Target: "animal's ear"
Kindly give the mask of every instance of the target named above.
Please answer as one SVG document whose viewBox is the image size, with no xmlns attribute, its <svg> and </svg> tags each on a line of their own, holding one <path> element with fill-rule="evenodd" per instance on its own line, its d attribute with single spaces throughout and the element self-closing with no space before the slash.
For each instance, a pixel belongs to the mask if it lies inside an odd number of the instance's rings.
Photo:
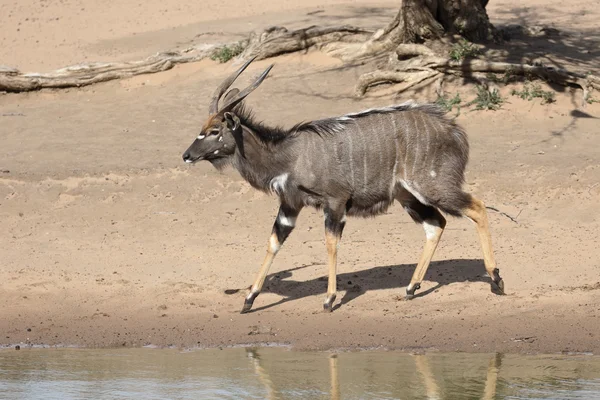
<svg viewBox="0 0 600 400">
<path fill-rule="evenodd" d="M 240 126 L 240 121 L 238 117 L 234 114 L 230 112 L 225 112 L 224 114 L 224 118 L 226 122 L 229 129 L 233 132 L 235 132 L 239 130 Z"/>
<path fill-rule="evenodd" d="M 228 127 L 231 131 L 233 135 L 237 147 L 242 157 L 245 157 L 244 144 L 242 132 L 241 125 L 239 118 L 234 114 L 230 112 L 225 112 L 223 116 L 226 122 Z"/>
</svg>

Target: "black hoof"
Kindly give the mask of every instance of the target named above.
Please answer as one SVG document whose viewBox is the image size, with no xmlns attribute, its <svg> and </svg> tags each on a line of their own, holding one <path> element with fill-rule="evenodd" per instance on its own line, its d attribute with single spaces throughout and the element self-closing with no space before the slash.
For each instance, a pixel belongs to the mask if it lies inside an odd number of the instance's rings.
<svg viewBox="0 0 600 400">
<path fill-rule="evenodd" d="M 333 310 L 333 303 L 335 302 L 336 296 L 334 293 L 333 295 L 328 298 L 327 299 L 324 303 L 323 306 L 324 312 L 332 312 Z"/>
<path fill-rule="evenodd" d="M 258 296 L 259 292 L 254 292 L 256 293 L 250 293 L 246 298 L 242 309 L 240 313 L 242 314 L 246 313 L 250 311 L 253 305 L 254 299 Z"/>
<path fill-rule="evenodd" d="M 500 295 L 504 295 L 505 293 L 504 288 L 504 284 L 503 280 L 500 276 L 499 273 L 499 269 L 496 268 L 493 272 L 491 287 L 492 291 L 496 294 Z"/>
<path fill-rule="evenodd" d="M 405 300 L 412 300 L 415 296 L 415 294 L 416 290 L 420 289 L 420 283 L 416 283 L 412 288 L 408 287 L 407 286 Z"/>
</svg>

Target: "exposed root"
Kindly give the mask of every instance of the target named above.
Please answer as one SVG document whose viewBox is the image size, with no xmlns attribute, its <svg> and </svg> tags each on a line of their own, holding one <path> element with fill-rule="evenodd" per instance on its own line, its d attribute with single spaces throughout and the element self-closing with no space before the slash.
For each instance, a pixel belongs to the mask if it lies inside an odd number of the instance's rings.
<svg viewBox="0 0 600 400">
<path fill-rule="evenodd" d="M 243 59 L 255 56 L 257 60 L 276 56 L 282 54 L 306 50 L 310 48 L 315 48 L 320 49 L 331 43 L 335 43 L 339 46 L 345 44 L 349 44 L 357 46 L 364 45 L 365 41 L 371 36 L 373 32 L 356 27 L 344 25 L 345 26 L 325 27 L 309 26 L 311 27 L 290 31 L 283 27 L 272 27 L 260 33 L 253 33 L 250 37 L 245 50 L 242 54 Z"/>
<path fill-rule="evenodd" d="M 566 86 L 574 86 L 583 89 L 583 102 L 584 106 L 590 90 L 600 90 L 600 78 L 594 75 L 570 71 L 549 66 L 508 63 L 504 62 L 494 62 L 476 59 L 457 61 L 442 57 L 435 56 L 427 47 L 419 45 L 400 45 L 396 52 L 400 58 L 391 58 L 389 65 L 389 70 L 367 73 L 360 77 L 355 89 L 356 96 L 362 96 L 370 86 L 386 82 L 391 82 L 420 81 L 439 74 L 456 74 L 477 80 L 481 73 L 502 73 L 520 76 L 535 76 L 545 81 Z M 398 91 L 404 91 L 415 84 L 402 88 Z M 412 58 L 404 59 L 407 55 Z"/>
<path fill-rule="evenodd" d="M 154 73 L 171 69 L 177 64 L 198 61 L 207 57 L 219 46 L 206 44 L 178 51 L 159 53 L 144 60 L 131 62 L 97 63 L 87 63 L 70 66 L 48 73 L 22 73 L 18 70 L 0 66 L 0 91 L 15 92 L 23 92 L 37 90 L 45 88 L 59 88 L 80 87 L 102 82 L 144 74 Z"/>
<path fill-rule="evenodd" d="M 364 74 L 359 78 L 355 88 L 355 96 L 359 97 L 365 94 L 368 87 L 377 84 L 386 82 L 405 83 L 399 91 L 404 91 L 428 79 L 438 77 L 441 73 L 434 70 L 426 70 L 410 72 L 405 72 L 389 70 L 382 71 L 378 70 Z"/>
<path fill-rule="evenodd" d="M 387 41 L 370 40 L 360 43 L 344 43 L 334 42 L 324 45 L 321 50 L 329 55 L 340 59 L 346 62 L 354 61 L 370 57 L 390 51 L 396 46 L 393 42 Z"/>
</svg>

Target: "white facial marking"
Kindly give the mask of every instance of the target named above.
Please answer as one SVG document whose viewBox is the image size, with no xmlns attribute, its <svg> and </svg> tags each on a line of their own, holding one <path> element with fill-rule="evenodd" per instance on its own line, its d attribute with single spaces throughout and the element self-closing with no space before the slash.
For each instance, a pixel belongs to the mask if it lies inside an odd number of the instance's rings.
<svg viewBox="0 0 600 400">
<path fill-rule="evenodd" d="M 279 175 L 273 178 L 270 183 L 271 190 L 275 191 L 276 193 L 280 194 L 285 190 L 285 186 L 288 179 L 289 174 L 285 173 L 286 174 Z"/>
<path fill-rule="evenodd" d="M 193 161 L 188 159 L 184 161 L 187 163 L 192 163 Z"/>
<path fill-rule="evenodd" d="M 215 150 L 213 154 L 218 154 L 219 152 L 219 150 Z"/>
<path fill-rule="evenodd" d="M 223 138 L 221 135 L 218 140 L 220 142 L 224 141 L 223 140 Z"/>
<path fill-rule="evenodd" d="M 434 178 L 437 176 L 437 173 L 433 170 L 430 171 L 430 176 Z"/>
<path fill-rule="evenodd" d="M 425 231 L 426 236 L 427 240 L 431 240 L 436 236 L 438 231 L 440 228 L 431 221 L 424 221 L 422 225 Z"/>
<path fill-rule="evenodd" d="M 269 248 L 271 252 L 275 254 L 276 253 L 279 251 L 280 247 L 280 245 L 275 235 L 273 235 L 270 237 L 269 244 Z"/>
<path fill-rule="evenodd" d="M 296 219 L 296 217 L 289 217 L 285 216 L 281 211 L 278 215 L 278 223 L 281 225 L 289 227 L 295 227 Z"/>
<path fill-rule="evenodd" d="M 205 135 L 201 135 L 203 134 L 200 135 L 196 138 L 199 140 L 203 140 L 205 137 Z"/>
<path fill-rule="evenodd" d="M 425 205 L 430 205 L 420 193 L 419 193 L 413 188 L 405 181 L 404 180 L 400 180 L 400 184 L 409 192 L 420 202 Z"/>
</svg>

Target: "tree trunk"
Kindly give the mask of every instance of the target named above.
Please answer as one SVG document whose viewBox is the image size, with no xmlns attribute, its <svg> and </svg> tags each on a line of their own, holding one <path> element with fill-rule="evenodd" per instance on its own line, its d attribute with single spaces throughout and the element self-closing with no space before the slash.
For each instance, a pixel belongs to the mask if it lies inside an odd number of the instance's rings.
<svg viewBox="0 0 600 400">
<path fill-rule="evenodd" d="M 487 15 L 485 8 L 488 2 L 487 0 L 402 0 L 400 8 L 395 18 L 382 30 L 377 33 L 375 39 L 381 41 L 390 41 L 395 44 L 412 43 L 422 43 L 426 40 L 439 38 L 446 34 L 458 34 L 472 41 L 479 42 L 493 40 L 497 35 Z"/>
</svg>

